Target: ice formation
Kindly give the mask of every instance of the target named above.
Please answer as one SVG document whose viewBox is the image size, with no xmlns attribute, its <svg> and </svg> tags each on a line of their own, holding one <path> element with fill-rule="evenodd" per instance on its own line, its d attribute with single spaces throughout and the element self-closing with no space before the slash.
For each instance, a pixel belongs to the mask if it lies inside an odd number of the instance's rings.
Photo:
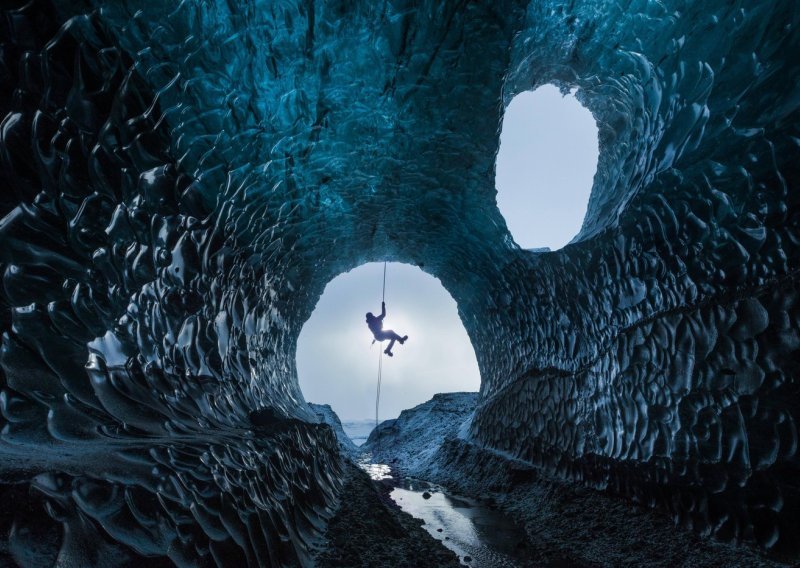
<svg viewBox="0 0 800 568">
<path fill-rule="evenodd" d="M 795 559 L 799 555 L 797 421 L 800 404 L 799 205 L 800 11 L 794 0 L 764 2 L 653 0 L 550 2 L 390 2 L 138 0 L 37 0 L 2 10 L 0 20 L 0 321 L 2 340 L 0 387 L 0 559 L 30 565 L 118 563 L 140 565 L 140 557 L 179 564 L 306 564 L 339 492 L 341 465 L 335 436 L 307 408 L 297 385 L 294 354 L 297 336 L 328 280 L 364 262 L 386 260 L 416 264 L 440 279 L 456 301 L 482 370 L 481 394 L 467 440 L 535 464 L 547 472 L 669 510 L 680 523 L 722 540 L 746 540 Z M 552 254 L 515 248 L 495 204 L 493 171 L 503 107 L 515 93 L 548 83 L 574 89 L 600 128 L 600 160 L 584 226 L 577 242 Z"/>
</svg>

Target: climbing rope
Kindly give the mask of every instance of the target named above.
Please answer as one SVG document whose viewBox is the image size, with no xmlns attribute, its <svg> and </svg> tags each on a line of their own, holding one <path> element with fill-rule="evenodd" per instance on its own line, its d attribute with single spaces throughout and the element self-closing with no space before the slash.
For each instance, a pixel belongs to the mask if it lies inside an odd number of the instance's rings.
<svg viewBox="0 0 800 568">
<path fill-rule="evenodd" d="M 382 297 L 382 303 L 385 302 L 385 296 L 386 280 L 386 276 L 387 262 L 384 262 L 383 280 Z"/>
<path fill-rule="evenodd" d="M 381 386 L 382 376 L 382 366 L 383 350 L 381 349 L 379 353 L 379 363 L 377 387 L 375 411 L 375 427 L 377 432 L 379 421 L 379 406 Z M 386 274 L 387 263 L 384 261 L 383 279 L 382 304 L 385 302 Z"/>
<path fill-rule="evenodd" d="M 379 404 L 381 387 L 382 371 L 382 358 L 383 354 L 382 350 L 379 354 L 379 364 L 378 377 L 376 398 L 375 413 L 376 432 L 378 427 L 379 419 Z"/>
</svg>

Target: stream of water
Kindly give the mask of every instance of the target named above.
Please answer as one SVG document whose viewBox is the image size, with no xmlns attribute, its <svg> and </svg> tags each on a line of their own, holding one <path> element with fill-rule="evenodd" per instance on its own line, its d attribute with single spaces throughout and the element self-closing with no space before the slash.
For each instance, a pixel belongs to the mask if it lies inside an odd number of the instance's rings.
<svg viewBox="0 0 800 568">
<path fill-rule="evenodd" d="M 440 486 L 421 480 L 410 478 L 395 478 L 389 465 L 372 463 L 367 454 L 359 460 L 359 465 L 374 480 L 392 485 L 391 497 L 406 513 L 424 521 L 423 528 L 444 545 L 458 555 L 459 559 L 464 566 L 494 568 L 517 567 L 523 565 L 525 532 L 507 516 L 475 500 L 450 494 Z"/>
</svg>

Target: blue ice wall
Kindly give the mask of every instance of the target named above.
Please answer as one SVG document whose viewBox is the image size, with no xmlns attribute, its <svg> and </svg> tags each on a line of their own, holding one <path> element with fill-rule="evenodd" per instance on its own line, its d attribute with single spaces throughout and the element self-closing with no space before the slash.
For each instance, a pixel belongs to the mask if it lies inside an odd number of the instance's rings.
<svg viewBox="0 0 800 568">
<path fill-rule="evenodd" d="M 456 300 L 482 370 L 481 400 L 469 440 L 532 462 L 547 472 L 669 510 L 681 524 L 725 540 L 745 540 L 790 557 L 798 555 L 797 427 L 800 314 L 797 297 L 800 230 L 798 184 L 800 10 L 789 0 L 766 2 L 387 2 L 45 2 L 2 10 L 0 64 L 0 240 L 2 351 L 0 355 L 0 495 L 9 506 L 0 517 L 0 556 L 22 564 L 51 564 L 60 558 L 88 565 L 112 556 L 135 566 L 143 558 L 180 564 L 307 564 L 340 489 L 335 437 L 306 410 L 297 384 L 294 357 L 297 335 L 329 279 L 366 261 L 391 260 L 416 264 L 439 278 Z M 496 207 L 493 171 L 503 107 L 518 92 L 546 83 L 575 88 L 600 127 L 601 157 L 581 240 L 552 254 L 517 250 Z"/>
<path fill-rule="evenodd" d="M 473 427 L 474 438 L 560 474 L 667 508 L 679 523 L 724 540 L 752 539 L 768 549 L 796 552 L 798 493 L 793 478 L 797 475 L 798 354 L 798 179 L 798 53 L 800 10 L 792 3 L 580 2 L 567 9 L 531 2 L 522 32 L 515 38 L 503 95 L 507 102 L 517 91 L 548 82 L 575 88 L 600 125 L 601 158 L 580 243 L 557 253 L 533 257 L 522 252 L 500 272 L 511 288 L 494 314 L 467 329 L 509 329 L 511 354 L 497 354 L 484 363 L 483 403 Z M 510 328 L 504 322 L 509 311 L 514 314 Z"/>
<path fill-rule="evenodd" d="M 291 380 L 294 363 L 279 290 L 285 288 L 280 247 L 267 249 L 237 236 L 235 202 L 208 206 L 195 177 L 182 164 L 163 111 L 168 101 L 149 85 L 134 59 L 120 48 L 98 12 L 75 16 L 63 24 L 45 2 L 2 14 L 2 176 L 2 329 L 0 412 L 0 565 L 142 566 L 146 556 L 157 565 L 308 565 L 337 496 L 341 467 L 335 435 L 326 427 L 306 422 L 297 385 Z"/>
</svg>

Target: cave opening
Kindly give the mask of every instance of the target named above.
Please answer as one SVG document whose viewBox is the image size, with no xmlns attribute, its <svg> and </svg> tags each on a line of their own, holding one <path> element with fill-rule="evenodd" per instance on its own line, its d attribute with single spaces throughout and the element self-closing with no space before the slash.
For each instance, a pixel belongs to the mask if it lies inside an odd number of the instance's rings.
<svg viewBox="0 0 800 568">
<path fill-rule="evenodd" d="M 515 241 L 521 248 L 558 250 L 570 242 L 580 231 L 586 214 L 589 197 L 598 163 L 598 126 L 591 112 L 580 103 L 573 92 L 565 95 L 554 85 L 545 85 L 532 91 L 524 91 L 515 96 L 505 110 L 496 165 L 497 204 Z"/>
<path fill-rule="evenodd" d="M 395 344 L 392 357 L 383 356 L 380 419 L 396 418 L 402 411 L 427 401 L 440 392 L 479 391 L 480 375 L 473 346 L 459 316 L 456 303 L 439 281 L 416 266 L 388 262 L 386 292 L 387 313 L 383 327 L 410 337 L 404 345 Z M 365 312 L 381 313 L 383 263 L 368 263 L 340 275 L 330 281 L 298 338 L 296 360 L 300 387 L 307 402 L 330 405 L 343 421 L 374 420 L 378 365 L 380 356 L 387 343 L 372 343 L 372 335 L 365 322 Z"/>
<path fill-rule="evenodd" d="M 0 463 L 0 565 L 352 566 L 607 565 L 780 566 L 800 562 L 800 435 L 800 143 L 800 96 L 800 2 L 347 2 L 231 0 L 218 10 L 199 0 L 180 2 L 11 0 L 0 8 Z M 445 490 L 507 513 L 524 533 L 508 535 L 520 562 L 441 548 L 472 531 L 425 521 L 431 533 L 387 504 L 385 491 L 358 470 L 366 453 L 372 463 L 427 484 L 420 505 L 445 502 Z M 305 404 L 305 398 L 335 404 L 330 395 L 313 396 L 310 378 L 355 401 L 357 377 L 365 384 L 362 416 L 373 417 L 379 359 L 386 370 L 379 428 L 356 449 L 328 411 Z M 350 308 L 345 301 L 316 344 L 298 335 L 333 277 L 369 261 L 380 261 Z M 439 314 L 409 312 L 433 294 L 401 284 L 397 271 L 417 266 L 441 281 L 468 336 L 461 356 Z M 411 337 L 390 360 L 371 342 L 363 314 L 379 310 L 382 260 L 408 262 L 389 266 L 387 326 Z M 550 126 L 527 126 L 514 112 L 526 99 L 548 94 L 596 124 L 597 134 L 572 134 L 561 113 L 534 102 Z M 564 189 L 545 178 L 543 167 L 574 175 L 578 144 L 596 139 L 600 156 L 581 182 Z M 434 385 L 454 364 L 478 359 L 472 384 Z M 523 202 L 508 204 L 505 163 L 515 150 Z M 538 150 L 525 149 L 533 133 L 549 135 Z M 481 391 L 443 394 L 386 420 L 438 392 L 476 388 Z M 440 368 L 413 351 L 428 346 Z M 420 384 L 431 389 L 414 400 L 403 399 Z M 544 238 L 549 225 L 561 231 L 560 242 Z M 569 141 L 558 162 L 556 134 Z M 422 371 L 403 375 L 401 367 L 422 362 Z M 308 375 L 304 346 L 319 372 Z M 348 360 L 338 342 L 361 351 Z M 551 255 L 520 247 L 557 248 Z M 500 520 L 484 523 L 496 537 Z"/>
</svg>

